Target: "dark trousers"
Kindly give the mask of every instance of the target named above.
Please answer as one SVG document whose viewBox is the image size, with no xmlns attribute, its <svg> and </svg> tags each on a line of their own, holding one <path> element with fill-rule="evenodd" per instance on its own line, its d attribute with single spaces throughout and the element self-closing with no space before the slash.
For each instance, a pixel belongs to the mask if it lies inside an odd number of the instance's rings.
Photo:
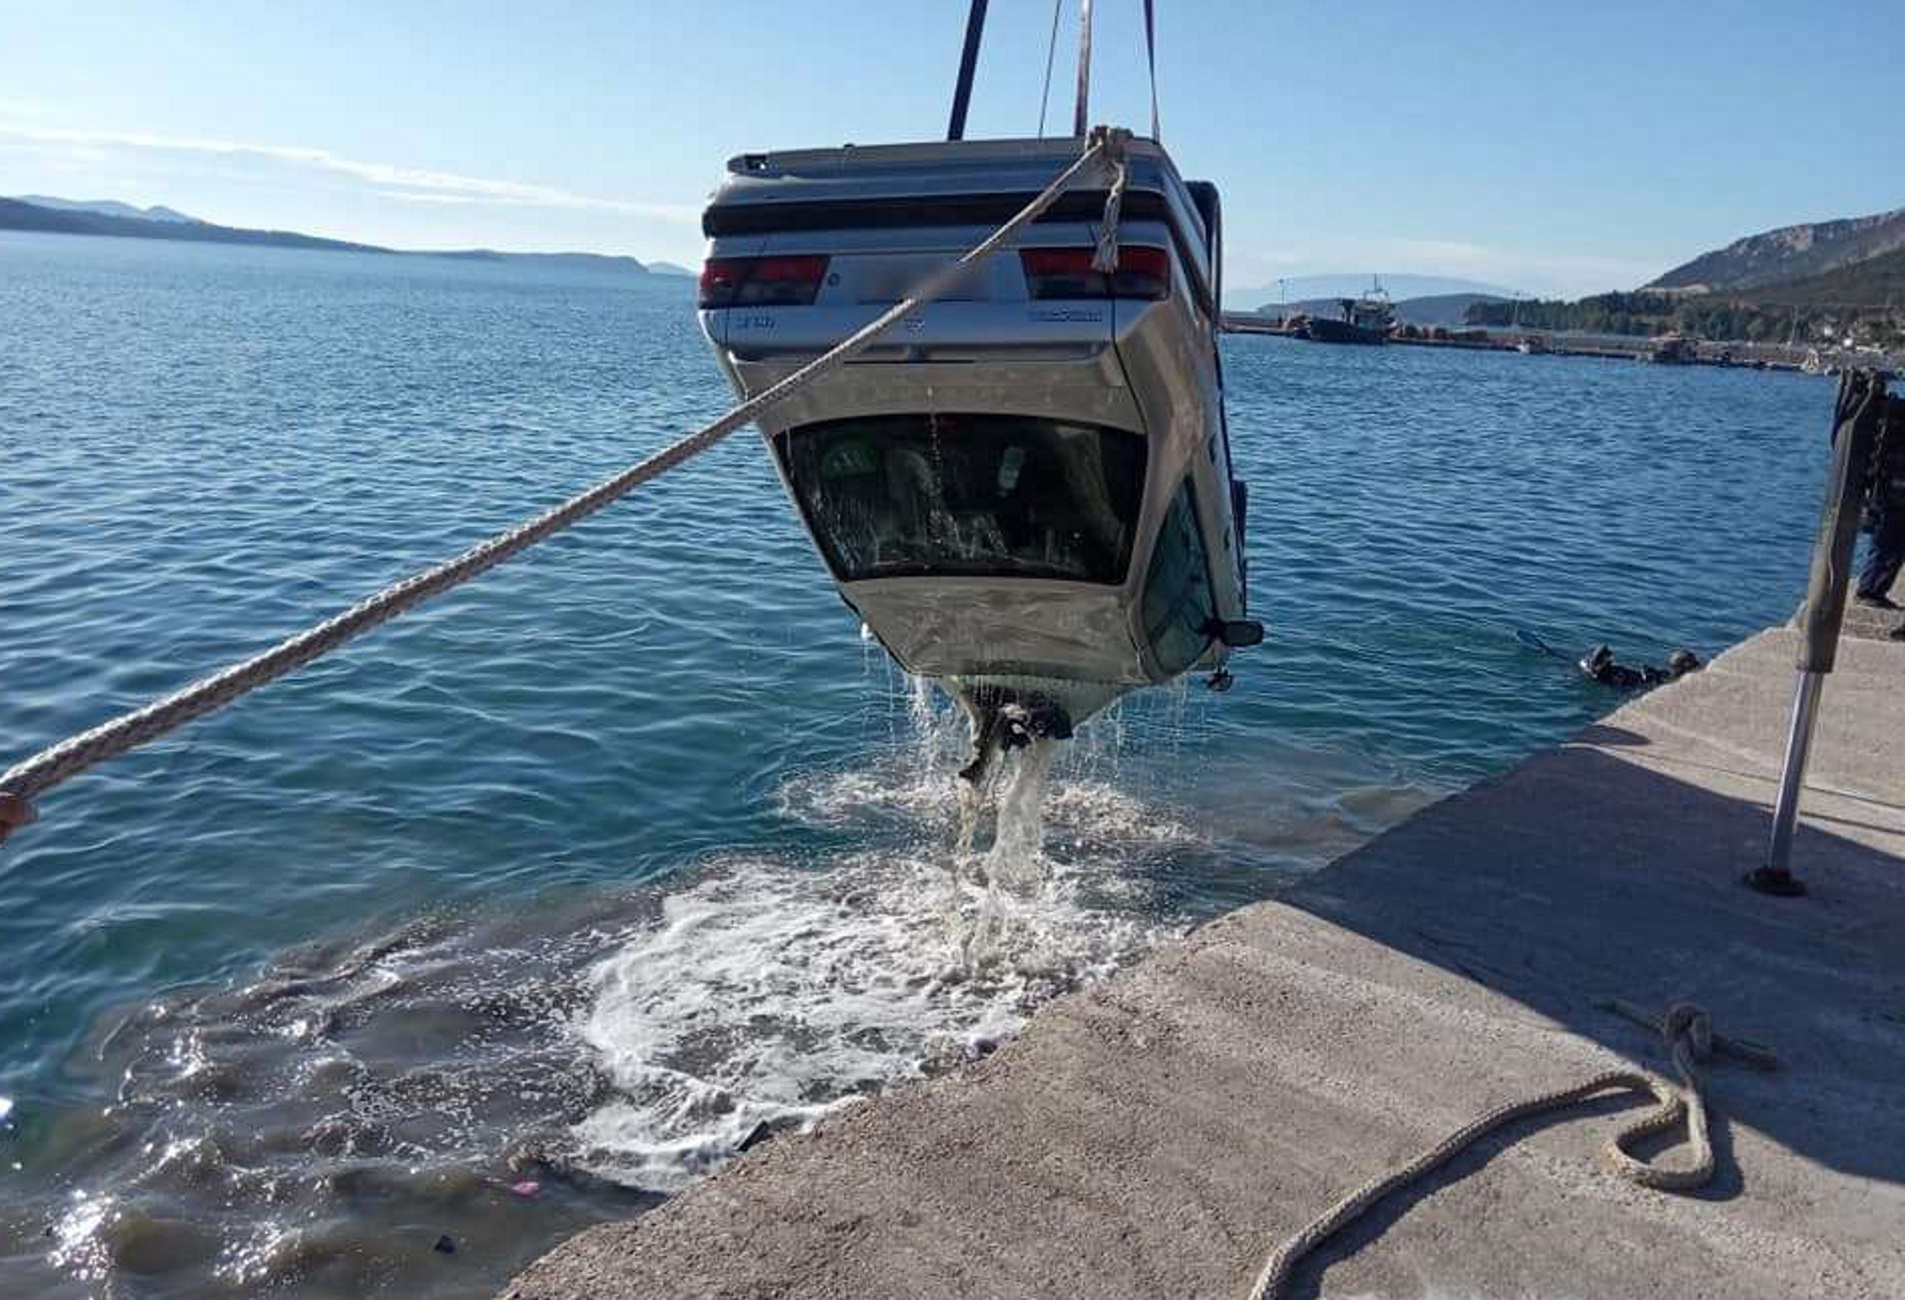
<svg viewBox="0 0 1905 1300">
<path fill-rule="evenodd" d="M 1871 534 L 1866 562 L 1858 580 L 1857 595 L 1865 597 L 1885 596 L 1896 581 L 1905 562 L 1905 510 L 1889 509 L 1879 515 Z"/>
</svg>

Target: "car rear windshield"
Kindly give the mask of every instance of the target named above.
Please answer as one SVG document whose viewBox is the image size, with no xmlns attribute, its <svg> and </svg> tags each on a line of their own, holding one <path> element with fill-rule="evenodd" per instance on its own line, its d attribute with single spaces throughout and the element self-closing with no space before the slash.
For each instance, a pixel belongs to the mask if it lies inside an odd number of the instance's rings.
<svg viewBox="0 0 1905 1300">
<path fill-rule="evenodd" d="M 811 532 L 839 580 L 903 576 L 992 576 L 1120 583 L 1128 567 L 1144 483 L 1145 443 L 1139 435 L 1101 427 L 1017 416 L 943 413 L 866 417 L 807 425 L 778 436 L 775 445 Z"/>
</svg>

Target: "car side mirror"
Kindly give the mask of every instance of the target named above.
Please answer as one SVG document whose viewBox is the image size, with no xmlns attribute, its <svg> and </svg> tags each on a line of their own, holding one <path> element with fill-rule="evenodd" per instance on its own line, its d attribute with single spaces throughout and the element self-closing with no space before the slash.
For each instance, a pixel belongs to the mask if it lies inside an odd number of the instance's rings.
<svg viewBox="0 0 1905 1300">
<path fill-rule="evenodd" d="M 1265 629 L 1261 622 L 1253 620 L 1222 620 L 1213 618 L 1207 622 L 1204 631 L 1230 648 L 1241 648 L 1259 645 L 1265 638 Z"/>
</svg>

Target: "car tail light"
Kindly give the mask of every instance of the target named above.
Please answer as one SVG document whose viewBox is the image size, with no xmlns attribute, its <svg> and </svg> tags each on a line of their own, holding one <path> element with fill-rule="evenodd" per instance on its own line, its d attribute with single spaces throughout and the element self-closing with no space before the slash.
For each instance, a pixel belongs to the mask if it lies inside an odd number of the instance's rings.
<svg viewBox="0 0 1905 1300">
<path fill-rule="evenodd" d="M 1094 250 L 1087 248 L 1038 248 L 1021 250 L 1020 256 L 1029 296 L 1034 299 L 1122 298 L 1163 299 L 1170 295 L 1171 263 L 1166 249 L 1144 246 L 1124 246 L 1119 249 L 1118 268 L 1108 276 L 1093 269 Z"/>
<path fill-rule="evenodd" d="M 704 309 L 752 306 L 812 305 L 825 276 L 829 258 L 821 255 L 784 255 L 753 258 L 709 258 L 704 264 L 700 279 L 699 306 Z"/>
<path fill-rule="evenodd" d="M 1165 300 L 1169 295 L 1172 275 L 1171 260 L 1165 249 L 1153 247 L 1136 246 L 1120 248 L 1117 269 L 1112 276 L 1111 297 Z"/>
</svg>

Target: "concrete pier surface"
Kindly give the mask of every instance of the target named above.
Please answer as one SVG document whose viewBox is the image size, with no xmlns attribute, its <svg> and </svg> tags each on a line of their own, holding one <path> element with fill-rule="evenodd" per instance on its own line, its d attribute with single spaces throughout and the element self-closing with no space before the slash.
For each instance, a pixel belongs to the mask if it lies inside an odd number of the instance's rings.
<svg viewBox="0 0 1905 1300">
<path fill-rule="evenodd" d="M 1707 1069 L 1719 1170 L 1711 1186 L 1691 1197 L 1644 1190 L 1602 1172 L 1595 1152 L 1641 1103 L 1621 1099 L 1513 1127 L 1389 1202 L 1298 1269 L 1293 1295 L 1567 1299 L 1905 1297 L 1905 645 L 1875 637 L 1891 624 L 1858 615 L 1827 687 L 1794 865 L 1813 892 L 1802 900 L 1763 897 L 1738 883 L 1764 852 L 1792 692 L 1793 633 L 1771 629 L 1497 779 L 1433 806 L 1274 901 L 1233 912 L 1113 979 L 1048 1005 L 1014 1041 L 966 1070 L 888 1093 L 765 1146 L 635 1222 L 590 1229 L 531 1266 L 504 1293 L 519 1300 L 654 1300 L 659 1297 L 1241 1298 L 1267 1251 L 1342 1194 L 1500 1101 L 1574 1082 L 1628 1058 L 1667 1069 L 1650 1033 L 1595 1006 L 1610 995 L 1657 1008 L 1684 996 L 1709 1009 L 1717 1030 L 1776 1046 L 1787 1068 L 1762 1074 L 1720 1059 Z"/>
</svg>

